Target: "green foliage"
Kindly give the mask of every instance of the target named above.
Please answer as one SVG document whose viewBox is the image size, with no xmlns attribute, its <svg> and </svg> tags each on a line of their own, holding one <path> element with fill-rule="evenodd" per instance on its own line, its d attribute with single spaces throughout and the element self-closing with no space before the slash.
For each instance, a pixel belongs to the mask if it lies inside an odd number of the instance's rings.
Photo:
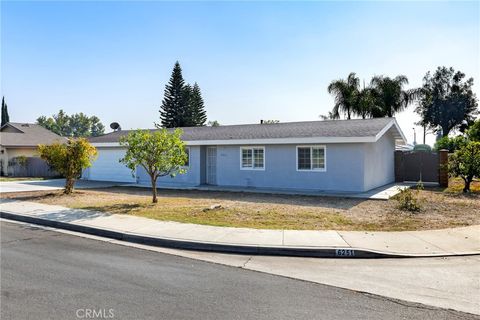
<svg viewBox="0 0 480 320">
<path fill-rule="evenodd" d="M 174 66 L 171 77 L 165 88 L 164 95 L 160 111 L 161 126 L 167 128 L 184 127 L 185 125 L 186 101 L 187 96 L 190 92 L 185 90 L 185 82 L 183 78 L 181 66 L 177 60 Z"/>
<path fill-rule="evenodd" d="M 212 120 L 214 121 L 208 121 L 207 125 L 212 127 L 216 127 L 220 126 L 220 123 L 216 120 Z"/>
<path fill-rule="evenodd" d="M 204 126 L 207 119 L 206 112 L 204 108 L 204 103 L 199 85 L 195 82 L 188 100 L 187 107 L 190 117 L 189 116 L 190 122 L 189 126 Z"/>
<path fill-rule="evenodd" d="M 204 103 L 199 86 L 196 82 L 193 87 L 184 81 L 181 66 L 177 60 L 173 69 L 171 77 L 168 84 L 165 86 L 164 97 L 160 110 L 161 125 L 156 124 L 157 127 L 171 128 L 197 126 L 204 126 L 207 118 L 204 108 Z"/>
<path fill-rule="evenodd" d="M 402 75 L 393 78 L 382 76 L 377 76 L 373 77 L 369 87 L 360 88 L 360 81 L 355 73 L 350 73 L 346 80 L 342 79 L 332 81 L 328 87 L 328 92 L 335 96 L 335 104 L 333 110 L 326 116 L 321 116 L 322 119 L 339 119 L 342 114 L 349 120 L 352 116 L 358 116 L 364 119 L 374 117 L 393 117 L 395 113 L 402 111 L 411 103 L 415 100 L 418 94 L 418 90 L 404 90 L 403 87 L 408 83 L 408 79 Z"/>
<path fill-rule="evenodd" d="M 330 83 L 327 89 L 330 94 L 334 95 L 335 103 L 332 113 L 335 119 L 339 119 L 341 114 L 345 115 L 347 119 L 351 119 L 351 117 L 354 113 L 356 98 L 359 89 L 360 81 L 356 74 L 352 72 L 348 76 L 346 80 L 342 79 L 335 80 Z"/>
<path fill-rule="evenodd" d="M 479 141 L 480 143 L 480 119 L 478 119 L 468 128 L 467 133 L 468 138 L 473 141 Z"/>
<path fill-rule="evenodd" d="M 415 212 L 420 211 L 422 207 L 419 198 L 419 193 L 423 188 L 423 186 L 420 182 L 414 192 L 411 188 L 399 188 L 399 192 L 394 198 L 397 202 L 397 208 L 404 211 Z"/>
<path fill-rule="evenodd" d="M 26 168 L 27 167 L 28 159 L 26 156 L 16 156 L 18 157 L 11 158 L 8 163 L 9 166 L 17 166 L 17 165 L 21 167 Z"/>
<path fill-rule="evenodd" d="M 5 101 L 5 99 L 6 98 L 2 97 L 1 118 L 1 126 L 2 126 L 10 121 L 8 111 L 8 107 Z"/>
<path fill-rule="evenodd" d="M 475 94 L 472 89 L 473 87 L 473 78 L 465 79 L 465 74 L 459 71 L 455 72 L 454 68 L 438 67 L 433 76 L 428 71 L 423 80 L 423 85 L 420 91 L 420 96 L 419 103 L 415 111 L 420 115 L 422 119 L 419 124 L 437 132 L 441 128 L 443 137 L 447 136 L 453 129 L 464 129 L 464 121 L 468 125 L 473 123 L 475 114 L 478 114 L 478 102 Z"/>
<path fill-rule="evenodd" d="M 185 145 L 181 139 L 182 129 L 176 129 L 172 132 L 164 128 L 153 132 L 146 130 L 137 130 L 132 132 L 127 136 L 121 138 L 120 145 L 128 147 L 125 156 L 119 160 L 134 172 L 138 166 L 144 168 L 151 178 L 153 197 L 152 202 L 157 203 L 157 195 L 156 184 L 158 177 L 167 176 L 173 177 L 177 174 L 181 174 L 185 173 L 184 166 L 188 159 L 185 150 Z"/>
<path fill-rule="evenodd" d="M 92 162 L 96 157 L 97 153 L 96 148 L 89 143 L 86 139 L 82 138 L 78 139 L 68 139 L 67 143 L 56 143 L 49 145 L 39 145 L 38 150 L 41 158 L 46 161 L 49 166 L 66 178 L 64 193 L 69 194 L 73 191 L 75 180 L 80 177 L 83 170 L 91 166 Z"/>
<path fill-rule="evenodd" d="M 408 84 L 408 80 L 406 76 L 400 75 L 394 78 L 382 76 L 376 76 L 372 78 L 371 83 L 375 103 L 372 112 L 372 117 L 393 117 L 395 113 L 402 111 L 411 103 L 413 102 L 416 96 L 417 92 L 416 90 L 404 90 L 403 87 Z"/>
<path fill-rule="evenodd" d="M 480 178 L 480 142 L 474 141 L 470 141 L 459 149 L 449 156 L 448 169 L 450 177 L 461 177 L 464 181 L 465 185 L 464 186 L 463 192 L 470 192 L 470 185 L 474 178 Z"/>
<path fill-rule="evenodd" d="M 41 116 L 37 119 L 37 123 L 47 129 L 59 135 L 69 137 L 84 137 L 97 136 L 103 134 L 105 129 L 98 117 L 94 116 L 89 117 L 83 113 L 72 114 L 71 117 L 62 110 L 50 117 Z"/>
<path fill-rule="evenodd" d="M 449 151 L 449 153 L 453 153 L 454 151 L 459 150 L 459 149 L 467 144 L 468 140 L 463 136 L 451 137 L 448 136 L 440 138 L 434 145 L 434 150 L 438 151 L 444 149 Z"/>
</svg>

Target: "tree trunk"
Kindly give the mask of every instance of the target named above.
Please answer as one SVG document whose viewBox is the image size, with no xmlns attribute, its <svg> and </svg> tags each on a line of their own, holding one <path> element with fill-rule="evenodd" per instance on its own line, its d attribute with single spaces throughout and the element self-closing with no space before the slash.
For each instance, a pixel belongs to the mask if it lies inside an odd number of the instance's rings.
<svg viewBox="0 0 480 320">
<path fill-rule="evenodd" d="M 152 190 L 152 203 L 156 203 L 158 202 L 157 195 L 156 178 L 151 178 Z"/>
<path fill-rule="evenodd" d="M 465 193 L 470 192 L 470 189 L 471 179 L 467 179 L 469 178 L 465 179 L 464 178 L 464 183 L 465 181 L 463 192 Z"/>
<path fill-rule="evenodd" d="M 447 127 L 449 126 L 441 126 L 442 130 L 442 137 L 447 137 L 449 133 L 450 129 L 450 128 Z"/>
<path fill-rule="evenodd" d="M 64 194 L 71 194 L 73 192 L 74 188 L 75 179 L 73 178 L 67 178 L 64 190 Z"/>
</svg>

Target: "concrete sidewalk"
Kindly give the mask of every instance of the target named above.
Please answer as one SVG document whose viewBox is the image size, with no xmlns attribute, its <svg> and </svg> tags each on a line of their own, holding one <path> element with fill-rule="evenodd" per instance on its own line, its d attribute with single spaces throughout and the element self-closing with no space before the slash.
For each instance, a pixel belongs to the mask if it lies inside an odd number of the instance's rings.
<svg viewBox="0 0 480 320">
<path fill-rule="evenodd" d="M 0 182 L 0 192 L 3 193 L 26 192 L 39 191 L 43 191 L 60 190 L 64 188 L 65 184 L 65 179 L 50 179 L 46 180 L 32 180 L 24 181 L 26 180 L 16 181 L 6 181 Z M 114 182 L 81 180 L 77 180 L 75 184 L 76 189 L 103 188 L 111 187 L 120 185 L 123 183 Z"/>
<path fill-rule="evenodd" d="M 480 254 L 480 226 L 474 226 L 450 229 L 426 231 L 384 232 L 327 231 L 272 230 L 220 227 L 160 221 L 139 217 L 104 213 L 85 210 L 77 210 L 59 206 L 48 205 L 31 202 L 2 199 L 0 203 L 2 218 L 34 223 L 127 241 L 176 248 L 250 254 L 283 255 L 321 257 L 354 257 L 363 258 L 386 257 L 423 257 Z"/>
</svg>

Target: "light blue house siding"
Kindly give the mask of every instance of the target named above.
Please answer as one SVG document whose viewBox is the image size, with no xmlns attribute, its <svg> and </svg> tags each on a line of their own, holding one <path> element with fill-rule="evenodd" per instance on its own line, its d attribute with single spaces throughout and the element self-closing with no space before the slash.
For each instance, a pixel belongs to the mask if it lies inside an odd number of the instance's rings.
<svg viewBox="0 0 480 320">
<path fill-rule="evenodd" d="M 326 171 L 298 171 L 296 162 L 297 150 L 297 145 L 265 145 L 265 170 L 240 170 L 240 146 L 217 146 L 217 184 L 224 186 L 291 189 L 303 190 L 358 191 L 363 190 L 364 185 L 363 174 L 363 149 L 361 144 L 327 144 L 326 149 Z"/>
<path fill-rule="evenodd" d="M 297 171 L 297 144 L 275 145 L 261 145 L 265 151 L 265 170 L 248 170 L 240 168 L 240 153 L 241 147 L 248 147 L 248 145 L 232 145 L 216 146 L 217 151 L 216 166 L 216 185 L 222 186 L 284 189 L 305 190 L 355 192 L 361 192 L 390 183 L 394 181 L 394 139 L 387 133 L 375 143 L 353 143 L 323 144 L 326 149 L 326 171 Z M 174 179 L 168 176 L 159 178 L 158 187 L 192 187 L 205 184 L 206 167 L 205 146 L 190 146 L 190 163 L 186 174 L 177 175 Z M 138 168 L 136 174 L 137 182 L 146 186 L 150 185 L 150 179 L 143 168 Z"/>
<path fill-rule="evenodd" d="M 376 143 L 367 143 L 365 144 L 364 160 L 364 171 L 365 181 L 364 190 L 369 190 L 389 183 L 394 182 L 394 159 L 395 141 L 390 132 L 388 132 L 380 138 Z"/>
</svg>

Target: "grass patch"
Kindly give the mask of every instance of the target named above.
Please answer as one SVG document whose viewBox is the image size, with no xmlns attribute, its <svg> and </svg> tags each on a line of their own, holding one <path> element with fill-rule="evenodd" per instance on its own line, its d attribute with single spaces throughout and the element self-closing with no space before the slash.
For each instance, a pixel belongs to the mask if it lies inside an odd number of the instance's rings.
<svg viewBox="0 0 480 320">
<path fill-rule="evenodd" d="M 451 193 L 463 193 L 464 183 L 463 179 L 459 178 L 451 178 L 449 181 L 449 187 L 445 189 L 444 188 L 444 192 Z M 480 194 L 480 180 L 473 179 L 475 180 L 471 182 L 470 188 L 472 193 Z"/>
<path fill-rule="evenodd" d="M 2 194 L 6 197 L 76 208 L 92 210 L 115 214 L 133 215 L 157 220 L 220 226 L 268 229 L 317 230 L 394 231 L 436 229 L 480 224 L 480 194 L 466 194 L 445 192 L 441 189 L 435 190 L 419 190 L 418 197 L 423 209 L 419 212 L 408 212 L 398 209 L 395 200 L 383 201 L 328 197 L 321 197 L 201 191 L 160 190 L 158 204 L 152 204 L 150 192 L 145 189 L 115 187 L 95 190 L 77 190 L 71 195 L 65 195 L 60 191 L 45 191 L 11 194 Z M 221 206 L 215 209 L 209 209 L 213 206 Z"/>
</svg>

